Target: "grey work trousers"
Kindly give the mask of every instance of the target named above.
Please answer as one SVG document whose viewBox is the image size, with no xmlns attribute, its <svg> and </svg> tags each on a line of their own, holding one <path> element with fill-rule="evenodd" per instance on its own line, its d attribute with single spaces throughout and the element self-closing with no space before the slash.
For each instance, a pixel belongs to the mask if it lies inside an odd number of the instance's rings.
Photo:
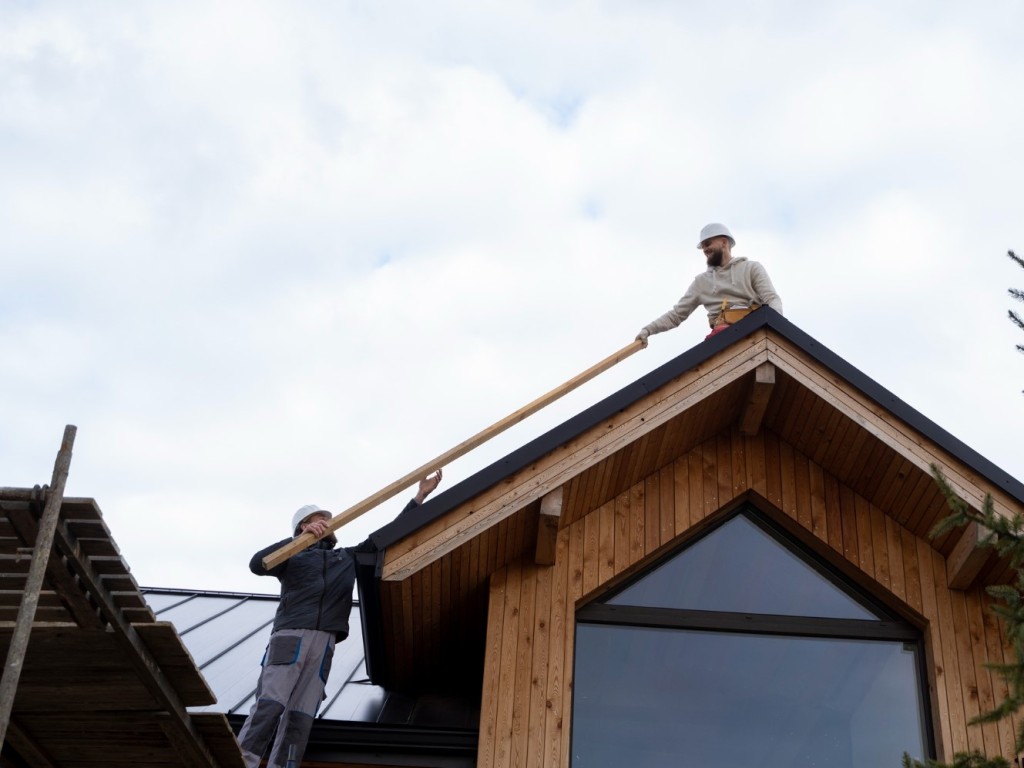
<svg viewBox="0 0 1024 768">
<path fill-rule="evenodd" d="M 268 762 L 268 768 L 285 768 L 291 747 L 296 747 L 293 751 L 296 767 L 301 761 L 316 713 L 323 698 L 335 646 L 335 633 L 316 630 L 277 630 L 272 634 L 264 658 L 256 694 L 256 700 L 238 736 L 246 768 L 257 768 L 272 739 L 273 745 Z"/>
</svg>

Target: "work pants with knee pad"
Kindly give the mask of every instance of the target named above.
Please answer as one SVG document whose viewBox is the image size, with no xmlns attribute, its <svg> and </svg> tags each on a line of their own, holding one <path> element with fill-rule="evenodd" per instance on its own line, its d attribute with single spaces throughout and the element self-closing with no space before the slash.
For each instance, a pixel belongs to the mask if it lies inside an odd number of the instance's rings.
<svg viewBox="0 0 1024 768">
<path fill-rule="evenodd" d="M 273 633 L 265 654 L 256 694 L 256 701 L 238 736 L 246 768 L 257 768 L 272 739 L 273 743 L 267 768 L 285 768 L 289 755 L 289 747 L 294 746 L 295 765 L 299 765 L 307 743 L 314 718 L 322 701 L 335 646 L 335 633 L 316 630 L 278 630 Z"/>
</svg>

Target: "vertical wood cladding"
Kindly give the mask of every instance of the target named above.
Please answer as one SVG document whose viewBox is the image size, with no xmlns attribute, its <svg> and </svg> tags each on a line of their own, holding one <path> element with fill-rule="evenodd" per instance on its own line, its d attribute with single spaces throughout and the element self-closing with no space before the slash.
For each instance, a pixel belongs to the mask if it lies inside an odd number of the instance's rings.
<svg viewBox="0 0 1024 768">
<path fill-rule="evenodd" d="M 770 431 L 748 438 L 735 431 L 711 438 L 559 531 L 554 566 L 538 566 L 527 558 L 497 570 L 491 580 L 478 765 L 482 768 L 568 767 L 572 702 L 573 646 L 577 602 L 596 593 L 626 572 L 641 569 L 651 555 L 676 545 L 722 507 L 752 490 L 766 499 L 823 555 L 837 563 L 868 589 L 924 618 L 929 697 L 939 758 L 950 759 L 954 752 L 976 749 L 1013 759 L 1014 720 L 995 725 L 967 726 L 968 721 L 1006 696 L 1005 685 L 984 664 L 1011 658 L 1000 623 L 989 611 L 990 599 L 980 587 L 962 592 L 946 588 L 946 560 L 927 543 Z"/>
</svg>

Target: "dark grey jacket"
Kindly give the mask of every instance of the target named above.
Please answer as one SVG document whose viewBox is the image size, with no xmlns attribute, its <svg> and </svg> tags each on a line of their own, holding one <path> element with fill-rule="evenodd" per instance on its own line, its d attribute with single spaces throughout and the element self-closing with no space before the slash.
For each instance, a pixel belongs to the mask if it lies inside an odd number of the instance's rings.
<svg viewBox="0 0 1024 768">
<path fill-rule="evenodd" d="M 323 539 L 271 569 L 265 569 L 262 564 L 263 558 L 291 541 L 291 536 L 254 553 L 249 565 L 253 574 L 275 576 L 281 582 L 281 597 L 272 629 L 313 629 L 334 632 L 339 642 L 347 637 L 355 580 L 355 552 L 372 549 L 368 540 L 354 547 L 336 548 L 333 541 Z M 401 515 L 418 506 L 415 500 L 410 500 Z"/>
</svg>

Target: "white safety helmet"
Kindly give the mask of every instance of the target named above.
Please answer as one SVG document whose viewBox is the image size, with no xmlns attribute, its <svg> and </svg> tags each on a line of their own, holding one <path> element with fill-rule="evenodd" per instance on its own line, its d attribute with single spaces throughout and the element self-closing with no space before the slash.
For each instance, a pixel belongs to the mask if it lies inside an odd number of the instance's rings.
<svg viewBox="0 0 1024 768">
<path fill-rule="evenodd" d="M 299 535 L 299 526 L 314 514 L 319 513 L 326 515 L 327 520 L 333 516 L 329 511 L 323 509 L 316 505 L 310 504 L 297 509 L 292 518 L 292 535 Z"/>
<path fill-rule="evenodd" d="M 702 243 L 711 238 L 718 236 L 726 236 L 730 242 L 731 246 L 735 246 L 735 240 L 726 226 L 720 223 L 709 223 L 702 228 L 700 232 L 700 238 L 696 248 L 702 248 Z"/>
</svg>

